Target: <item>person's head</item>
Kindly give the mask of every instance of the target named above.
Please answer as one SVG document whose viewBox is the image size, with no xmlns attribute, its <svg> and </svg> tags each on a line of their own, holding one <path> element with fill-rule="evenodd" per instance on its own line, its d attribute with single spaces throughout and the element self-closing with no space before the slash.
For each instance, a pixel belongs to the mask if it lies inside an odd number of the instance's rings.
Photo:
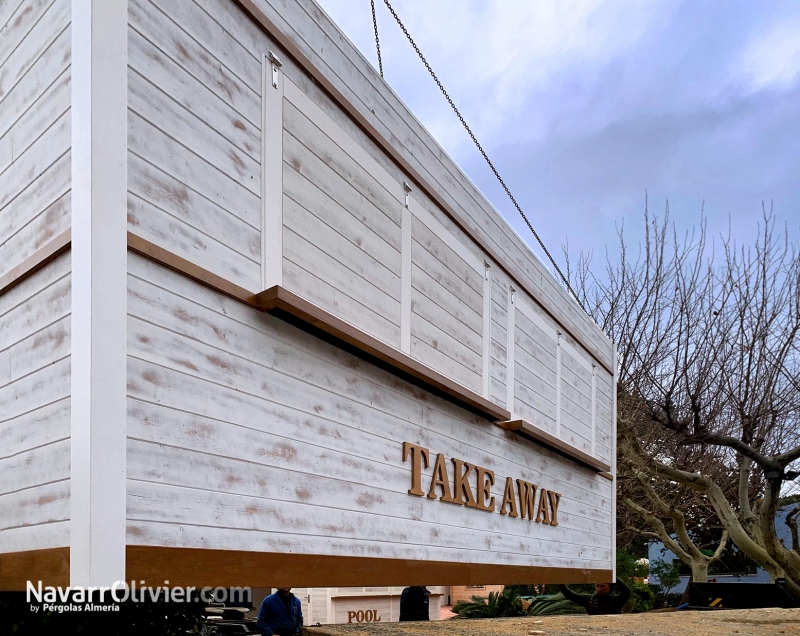
<svg viewBox="0 0 800 636">
<path fill-rule="evenodd" d="M 613 583 L 595 583 L 595 595 L 600 596 L 608 595 L 612 591 Z"/>
<path fill-rule="evenodd" d="M 290 594 L 290 592 L 291 588 L 278 588 L 277 590 L 280 595 L 282 596 L 286 596 Z"/>
</svg>

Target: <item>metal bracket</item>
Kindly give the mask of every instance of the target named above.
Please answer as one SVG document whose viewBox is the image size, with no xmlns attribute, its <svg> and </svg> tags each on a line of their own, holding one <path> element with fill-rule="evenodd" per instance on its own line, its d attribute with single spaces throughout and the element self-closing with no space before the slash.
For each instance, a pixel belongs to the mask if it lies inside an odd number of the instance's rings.
<svg viewBox="0 0 800 636">
<path fill-rule="evenodd" d="M 278 56 L 271 51 L 269 51 L 268 56 L 272 66 L 272 85 L 274 88 L 278 88 L 278 76 L 279 70 L 282 66 L 282 62 Z"/>
<path fill-rule="evenodd" d="M 511 295 L 511 303 L 513 306 L 514 302 L 514 296 L 517 290 L 512 286 L 509 287 L 509 292 Z"/>
<path fill-rule="evenodd" d="M 412 189 L 409 183 L 405 181 L 404 180 L 403 185 L 405 195 L 405 199 L 404 204 L 407 209 L 409 207 L 410 199 L 410 193 Z"/>
<path fill-rule="evenodd" d="M 489 281 L 489 269 L 491 268 L 491 264 L 487 261 L 484 261 L 485 271 L 485 280 Z"/>
</svg>

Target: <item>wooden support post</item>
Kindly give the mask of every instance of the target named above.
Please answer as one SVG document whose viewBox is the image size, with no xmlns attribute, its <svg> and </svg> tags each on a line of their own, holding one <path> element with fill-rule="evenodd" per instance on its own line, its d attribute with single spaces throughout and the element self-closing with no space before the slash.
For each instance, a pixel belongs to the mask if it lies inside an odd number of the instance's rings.
<svg viewBox="0 0 800 636">
<path fill-rule="evenodd" d="M 127 0 L 72 0 L 71 44 L 72 48 L 72 151 L 72 226 L 71 481 L 70 585 L 110 585 L 125 578 L 126 510 L 126 444 L 127 198 Z"/>
</svg>

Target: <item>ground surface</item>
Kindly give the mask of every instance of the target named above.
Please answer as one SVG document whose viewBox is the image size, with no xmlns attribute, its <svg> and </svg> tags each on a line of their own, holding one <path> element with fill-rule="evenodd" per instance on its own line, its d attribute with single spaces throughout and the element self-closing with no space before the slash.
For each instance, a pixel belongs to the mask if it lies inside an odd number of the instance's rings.
<svg viewBox="0 0 800 636">
<path fill-rule="evenodd" d="M 735 634 L 746 636 L 774 636 L 782 634 L 800 636 L 800 609 L 761 609 L 756 610 L 690 611 L 618 615 L 614 616 L 590 616 L 584 615 L 557 617 L 434 621 L 429 623 L 382 623 L 363 625 L 337 625 L 306 628 L 307 636 L 433 636 L 495 636 L 562 635 L 581 636 L 588 634 L 607 636 L 728 636 Z"/>
</svg>

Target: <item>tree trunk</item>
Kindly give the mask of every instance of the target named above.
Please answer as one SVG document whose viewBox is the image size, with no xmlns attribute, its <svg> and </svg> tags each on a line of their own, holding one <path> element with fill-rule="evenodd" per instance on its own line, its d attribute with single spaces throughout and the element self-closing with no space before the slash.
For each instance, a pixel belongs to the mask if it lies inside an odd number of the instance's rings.
<svg viewBox="0 0 800 636">
<path fill-rule="evenodd" d="M 708 582 L 708 573 L 709 563 L 707 559 L 701 560 L 692 559 L 694 560 L 691 564 L 692 573 L 690 581 L 699 582 Z"/>
</svg>

